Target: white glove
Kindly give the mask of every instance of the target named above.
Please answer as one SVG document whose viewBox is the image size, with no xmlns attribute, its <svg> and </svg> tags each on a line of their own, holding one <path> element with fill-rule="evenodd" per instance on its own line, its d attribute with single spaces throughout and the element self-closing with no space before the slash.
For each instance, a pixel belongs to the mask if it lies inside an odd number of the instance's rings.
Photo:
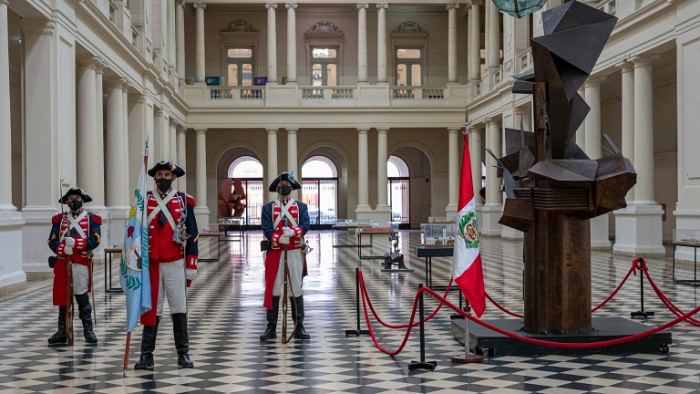
<svg viewBox="0 0 700 394">
<path fill-rule="evenodd" d="M 289 227 L 285 227 L 287 226 L 283 227 L 283 235 L 286 237 L 290 237 L 290 238 L 294 236 L 295 234 L 294 230 L 293 230 Z"/>
<path fill-rule="evenodd" d="M 285 236 L 281 236 L 279 240 L 279 244 L 283 244 L 284 245 L 289 244 L 290 240 L 289 241 L 289 237 Z"/>
<path fill-rule="evenodd" d="M 189 280 L 194 280 L 197 276 L 197 270 L 188 268 L 187 270 L 186 268 L 186 279 Z"/>
<path fill-rule="evenodd" d="M 64 247 L 64 254 L 68 256 L 71 256 L 73 253 L 73 247 L 69 246 L 65 246 L 67 247 Z"/>
<path fill-rule="evenodd" d="M 74 247 L 75 243 L 75 239 L 71 237 L 67 237 L 64 239 L 66 247 Z"/>
</svg>

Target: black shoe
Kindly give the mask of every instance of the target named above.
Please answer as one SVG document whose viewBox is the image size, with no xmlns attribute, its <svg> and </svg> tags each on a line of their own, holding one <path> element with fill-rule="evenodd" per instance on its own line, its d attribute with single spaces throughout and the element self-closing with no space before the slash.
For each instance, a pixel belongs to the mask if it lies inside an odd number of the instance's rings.
<svg viewBox="0 0 700 394">
<path fill-rule="evenodd" d="M 268 323 L 268 324 L 264 333 L 260 336 L 260 340 L 263 341 L 276 338 L 276 325 Z"/>
<path fill-rule="evenodd" d="M 310 339 L 310 335 L 306 331 L 303 325 L 304 317 L 305 317 L 303 296 L 295 297 L 295 301 L 292 305 L 292 317 L 296 325 L 296 329 L 294 337 L 297 339 L 304 339 L 302 340 Z"/>
<path fill-rule="evenodd" d="M 82 322 L 84 330 L 84 335 L 85 339 L 88 344 L 95 344 L 99 342 L 93 330 L 92 319 L 92 308 L 89 302 L 89 297 L 87 293 L 75 296 L 78 303 L 79 309 L 79 316 Z"/>
<path fill-rule="evenodd" d="M 58 329 L 56 333 L 51 336 L 48 340 L 49 346 L 66 345 L 68 341 L 66 334 L 66 306 L 60 306 L 59 309 L 58 325 Z"/>
<path fill-rule="evenodd" d="M 279 307 L 280 296 L 272 296 L 272 305 L 273 309 L 269 310 L 266 310 L 266 316 L 267 324 L 265 332 L 260 336 L 260 340 L 262 341 L 276 338 L 276 324 L 278 319 Z"/>
<path fill-rule="evenodd" d="M 153 351 L 155 350 L 155 345 L 157 336 L 158 326 L 160 321 L 160 317 L 157 317 L 155 326 L 144 326 L 143 330 L 141 346 L 141 353 L 139 362 L 135 364 L 134 369 L 137 370 L 151 369 L 154 365 Z"/>
<path fill-rule="evenodd" d="M 193 362 L 189 358 L 188 354 L 184 353 L 179 353 L 178 356 L 178 365 L 183 368 L 193 368 L 194 366 Z"/>
<path fill-rule="evenodd" d="M 154 366 L 154 361 L 152 353 L 147 353 L 149 354 L 141 354 L 139 361 L 134 365 L 134 369 L 137 370 L 143 370 L 152 369 Z"/>
<path fill-rule="evenodd" d="M 174 339 L 176 348 L 178 355 L 178 366 L 185 368 L 193 368 L 194 365 L 188 355 L 189 347 L 187 321 L 187 317 L 186 313 L 172 314 Z"/>
</svg>

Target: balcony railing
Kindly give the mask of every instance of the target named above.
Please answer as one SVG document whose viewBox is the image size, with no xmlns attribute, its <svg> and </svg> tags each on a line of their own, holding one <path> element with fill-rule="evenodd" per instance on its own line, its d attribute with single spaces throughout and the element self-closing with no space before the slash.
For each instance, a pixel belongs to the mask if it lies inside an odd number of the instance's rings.
<svg viewBox="0 0 700 394">
<path fill-rule="evenodd" d="M 235 97 L 241 100 L 264 100 L 264 87 L 227 87 L 225 88 L 213 87 L 209 89 L 209 98 L 213 100 L 229 100 Z"/>
</svg>

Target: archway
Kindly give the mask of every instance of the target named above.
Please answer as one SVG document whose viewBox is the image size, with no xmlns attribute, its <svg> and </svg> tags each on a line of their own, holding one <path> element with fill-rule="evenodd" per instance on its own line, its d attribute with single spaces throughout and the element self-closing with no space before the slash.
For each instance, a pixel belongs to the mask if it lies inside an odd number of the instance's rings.
<svg viewBox="0 0 700 394">
<path fill-rule="evenodd" d="M 308 205 L 310 219 L 312 228 L 318 229 L 323 228 L 330 228 L 337 221 L 338 203 L 338 170 L 334 162 L 325 156 L 312 156 L 303 163 L 302 168 L 302 201 Z"/>
</svg>

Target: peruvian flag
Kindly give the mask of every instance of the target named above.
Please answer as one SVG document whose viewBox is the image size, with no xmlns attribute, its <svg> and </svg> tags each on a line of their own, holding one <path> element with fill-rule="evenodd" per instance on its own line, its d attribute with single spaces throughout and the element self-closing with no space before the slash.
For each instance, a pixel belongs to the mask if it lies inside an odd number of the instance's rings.
<svg viewBox="0 0 700 394">
<path fill-rule="evenodd" d="M 485 309 L 485 295 L 482 266 L 479 248 L 478 226 L 469 150 L 468 139 L 465 132 L 464 137 L 465 142 L 463 154 L 457 222 L 458 226 L 454 246 L 452 275 L 477 317 L 481 317 Z"/>
</svg>

